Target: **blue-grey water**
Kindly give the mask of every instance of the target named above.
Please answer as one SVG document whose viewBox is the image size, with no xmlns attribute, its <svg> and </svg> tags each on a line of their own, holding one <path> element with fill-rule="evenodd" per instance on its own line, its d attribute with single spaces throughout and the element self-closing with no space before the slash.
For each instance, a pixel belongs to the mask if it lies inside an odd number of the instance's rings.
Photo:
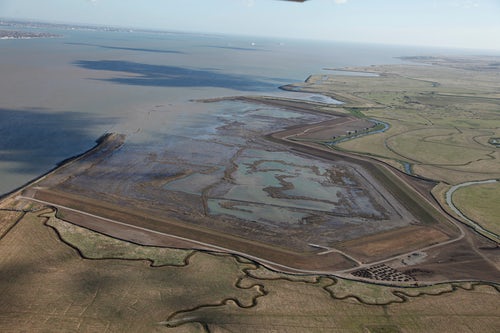
<svg viewBox="0 0 500 333">
<path fill-rule="evenodd" d="M 64 37 L 58 38 L 15 40 L 0 40 L 0 193 L 7 193 L 53 168 L 58 162 L 82 152 L 93 146 L 96 139 L 106 132 L 118 132 L 127 134 L 128 139 L 160 145 L 158 133 L 165 133 L 183 128 L 194 131 L 216 126 L 207 123 L 203 115 L 213 112 L 214 105 L 189 102 L 194 99 L 249 94 L 284 94 L 277 88 L 282 85 L 306 79 L 310 74 L 327 72 L 325 68 L 379 64 L 400 63 L 396 56 L 428 54 L 432 51 L 414 48 L 341 43 L 171 33 L 118 32 L 45 29 Z M 319 96 L 310 96 L 317 101 Z"/>
</svg>

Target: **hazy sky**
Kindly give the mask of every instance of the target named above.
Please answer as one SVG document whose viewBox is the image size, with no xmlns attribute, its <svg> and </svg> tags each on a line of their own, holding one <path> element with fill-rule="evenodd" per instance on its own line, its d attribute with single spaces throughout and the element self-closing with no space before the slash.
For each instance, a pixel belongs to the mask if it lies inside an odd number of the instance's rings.
<svg viewBox="0 0 500 333">
<path fill-rule="evenodd" d="M 25 18 L 68 23 L 87 23 L 158 29 L 255 35 L 379 43 L 491 49 L 500 50 L 500 0 L 311 0 L 304 3 L 297 3 L 274 0 L 0 0 L 0 18 Z"/>
</svg>

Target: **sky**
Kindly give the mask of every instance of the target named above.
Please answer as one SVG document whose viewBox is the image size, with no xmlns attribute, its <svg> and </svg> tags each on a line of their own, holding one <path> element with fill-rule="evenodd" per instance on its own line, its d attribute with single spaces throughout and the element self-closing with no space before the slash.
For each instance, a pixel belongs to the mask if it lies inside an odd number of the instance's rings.
<svg viewBox="0 0 500 333">
<path fill-rule="evenodd" d="M 302 3 L 274 0 L 0 0 L 0 18 L 30 19 L 60 23 L 93 24 L 193 32 L 218 33 L 277 37 L 405 45 L 414 45 L 496 50 L 500 51 L 500 0 L 312 0 Z"/>
</svg>

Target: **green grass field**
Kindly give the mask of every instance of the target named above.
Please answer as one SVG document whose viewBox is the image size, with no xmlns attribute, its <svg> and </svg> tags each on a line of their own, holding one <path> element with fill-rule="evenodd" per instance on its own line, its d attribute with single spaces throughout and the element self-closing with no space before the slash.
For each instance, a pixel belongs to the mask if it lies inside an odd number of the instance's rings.
<svg viewBox="0 0 500 333">
<path fill-rule="evenodd" d="M 499 203 L 500 193 L 500 182 L 496 182 L 498 183 L 475 185 L 461 188 L 456 191 L 453 196 L 453 203 L 461 210 L 464 215 L 480 224 L 484 228 L 500 236 L 500 207 Z"/>
</svg>

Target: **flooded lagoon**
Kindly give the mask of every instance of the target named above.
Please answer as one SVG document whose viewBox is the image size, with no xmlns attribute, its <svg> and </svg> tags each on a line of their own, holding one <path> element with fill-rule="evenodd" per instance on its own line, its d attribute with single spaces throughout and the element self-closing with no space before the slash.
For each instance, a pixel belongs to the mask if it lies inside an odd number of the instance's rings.
<svg viewBox="0 0 500 333">
<path fill-rule="evenodd" d="M 383 218 L 385 212 L 375 209 L 375 204 L 369 204 L 374 201 L 369 195 L 357 190 L 361 188 L 366 188 L 367 184 L 360 179 L 353 168 L 344 164 L 333 165 L 317 160 L 311 166 L 311 160 L 293 154 L 252 149 L 246 151 L 234 162 L 237 166 L 231 175 L 228 184 L 223 184 L 224 189 L 230 188 L 223 195 L 216 185 L 213 190 L 221 197 L 229 201 L 239 202 L 239 209 L 246 202 L 257 205 L 279 207 L 283 210 L 309 212 L 305 217 L 303 213 L 297 218 L 290 220 L 289 215 L 280 219 L 292 223 L 315 214 L 322 213 L 334 216 L 366 216 Z M 331 175 L 332 168 L 346 170 L 350 176 L 349 180 L 350 186 L 346 186 L 335 181 Z M 210 214 L 231 214 L 230 208 L 212 206 Z M 238 208 L 232 212 L 236 216 L 242 215 Z"/>
</svg>

